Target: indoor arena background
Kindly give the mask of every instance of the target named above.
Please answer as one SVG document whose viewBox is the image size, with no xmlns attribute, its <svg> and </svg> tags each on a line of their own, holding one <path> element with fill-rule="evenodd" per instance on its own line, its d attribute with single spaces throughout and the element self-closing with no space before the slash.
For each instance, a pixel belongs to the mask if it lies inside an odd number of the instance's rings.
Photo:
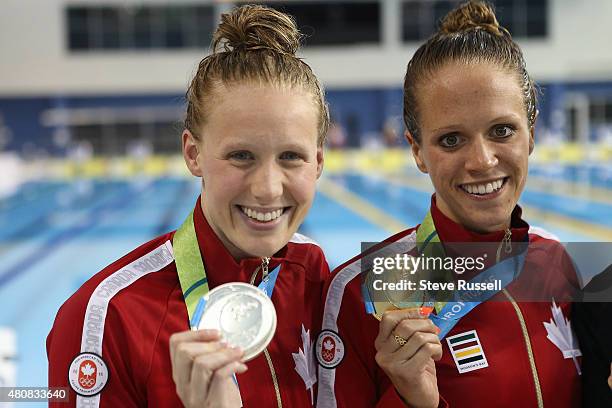
<svg viewBox="0 0 612 408">
<path fill-rule="evenodd" d="M 176 228 L 193 206 L 200 188 L 198 180 L 188 175 L 180 153 L 181 122 L 185 109 L 183 95 L 200 59 L 207 53 L 211 34 L 220 14 L 232 7 L 232 2 L 148 0 L 1 0 L 0 13 L 0 386 L 46 386 L 45 340 L 59 306 L 87 279 L 107 264 L 159 234 Z M 328 139 L 324 171 L 314 206 L 300 231 L 321 243 L 332 267 L 360 251 L 360 241 L 376 241 L 420 221 L 428 207 L 432 188 L 428 178 L 417 171 L 403 137 L 401 85 L 406 64 L 419 43 L 431 34 L 437 22 L 457 1 L 382 0 L 378 1 L 299 1 L 270 3 L 296 16 L 297 21 L 307 35 L 302 55 L 326 86 L 333 122 Z M 605 0 L 495 0 L 502 24 L 510 29 L 523 48 L 529 71 L 541 88 L 535 151 L 531 158 L 529 180 L 521 202 L 529 220 L 557 235 L 563 241 L 612 241 L 612 24 L 612 2 Z"/>
</svg>

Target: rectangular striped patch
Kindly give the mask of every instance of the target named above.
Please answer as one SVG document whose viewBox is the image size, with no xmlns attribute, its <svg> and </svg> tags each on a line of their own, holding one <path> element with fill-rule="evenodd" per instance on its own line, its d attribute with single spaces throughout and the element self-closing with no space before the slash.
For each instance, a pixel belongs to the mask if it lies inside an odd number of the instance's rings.
<svg viewBox="0 0 612 408">
<path fill-rule="evenodd" d="M 446 338 L 448 346 L 458 370 L 460 374 L 488 367 L 488 363 L 475 329 L 467 332 L 462 333 Z"/>
</svg>

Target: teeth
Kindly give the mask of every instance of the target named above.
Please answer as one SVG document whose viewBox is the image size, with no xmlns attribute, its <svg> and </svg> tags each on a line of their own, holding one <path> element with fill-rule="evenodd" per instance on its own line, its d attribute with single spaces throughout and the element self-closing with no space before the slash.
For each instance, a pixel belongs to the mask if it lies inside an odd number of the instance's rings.
<svg viewBox="0 0 612 408">
<path fill-rule="evenodd" d="M 471 194 L 483 195 L 484 194 L 489 194 L 501 188 L 503 184 L 503 179 L 498 179 L 498 180 L 484 184 L 477 184 L 479 185 L 471 184 L 465 184 L 460 186 L 466 191 Z"/>
<path fill-rule="evenodd" d="M 246 207 L 240 207 L 243 213 L 250 218 L 255 219 L 260 222 L 268 222 L 274 220 L 282 215 L 284 209 L 280 209 L 268 212 L 259 212 Z"/>
</svg>

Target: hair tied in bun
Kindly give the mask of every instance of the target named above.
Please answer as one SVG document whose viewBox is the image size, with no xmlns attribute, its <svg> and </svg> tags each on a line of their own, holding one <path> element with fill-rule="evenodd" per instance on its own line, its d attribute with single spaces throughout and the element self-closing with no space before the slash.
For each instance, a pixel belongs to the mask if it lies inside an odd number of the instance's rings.
<svg viewBox="0 0 612 408">
<path fill-rule="evenodd" d="M 294 21 L 290 16 L 259 5 L 246 5 L 235 9 L 231 13 L 223 14 L 218 28 L 213 37 L 213 51 L 218 52 L 240 52 L 247 51 L 268 50 L 282 54 L 295 55 L 300 45 L 300 34 Z"/>
<path fill-rule="evenodd" d="M 186 93 L 187 109 L 184 126 L 196 139 L 200 139 L 200 132 L 209 117 L 211 109 L 223 95 L 225 87 L 246 83 L 256 83 L 277 87 L 281 86 L 306 92 L 311 95 L 318 112 L 318 144 L 322 147 L 329 125 L 329 112 L 323 87 L 308 64 L 296 56 L 300 43 L 301 35 L 293 18 L 273 8 L 260 5 L 242 5 L 222 14 L 211 43 L 211 53 L 202 59 Z"/>
<path fill-rule="evenodd" d="M 462 4 L 456 9 L 447 14 L 442 21 L 439 31 L 444 34 L 454 34 L 474 30 L 483 30 L 491 34 L 498 36 L 506 35 L 510 37 L 510 33 L 503 27 L 499 23 L 495 14 L 494 7 L 490 4 L 484 1 L 477 1 L 473 0 Z"/>
</svg>

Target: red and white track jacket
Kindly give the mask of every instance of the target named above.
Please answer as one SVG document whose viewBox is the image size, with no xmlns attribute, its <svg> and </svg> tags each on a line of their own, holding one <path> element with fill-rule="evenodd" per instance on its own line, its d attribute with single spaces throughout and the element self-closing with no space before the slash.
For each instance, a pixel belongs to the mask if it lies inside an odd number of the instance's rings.
<svg viewBox="0 0 612 408">
<path fill-rule="evenodd" d="M 571 263 L 562 246 L 548 234 L 537 228 L 530 228 L 520 217 L 521 212 L 518 206 L 512 216 L 512 241 L 523 241 L 527 232 L 531 243 L 521 275 L 506 288 L 507 294 L 500 292 L 492 299 L 479 305 L 457 323 L 442 341 L 443 357 L 436 364 L 437 380 L 441 398 L 440 406 L 461 407 L 535 407 L 542 406 L 559 408 L 580 406 L 580 382 L 573 360 L 564 358 L 561 351 L 547 337 L 547 331 L 543 323 L 552 320 L 552 298 L 538 302 L 514 302 L 509 299 L 517 293 L 563 293 L 569 298 L 577 283 Z M 339 339 L 333 336 L 334 351 L 343 355 L 327 356 L 329 361 L 334 357 L 338 362 L 336 368 L 319 367 L 319 381 L 318 408 L 347 407 L 401 407 L 405 406 L 388 378 L 376 363 L 374 342 L 379 330 L 379 321 L 365 311 L 361 290 L 360 268 L 355 266 L 361 256 L 357 256 L 333 271 L 326 286 L 323 328 L 338 333 Z M 476 333 L 488 366 L 460 374 L 451 349 L 446 339 L 463 334 L 469 335 Z M 438 210 L 432 197 L 431 213 L 441 242 L 501 242 L 505 231 L 482 235 L 468 231 L 445 216 Z M 387 242 L 405 241 L 410 245 L 415 246 L 417 226 L 388 238 Z M 566 318 L 570 318 L 571 303 L 556 301 Z"/>
<path fill-rule="evenodd" d="M 51 403 L 57 407 L 172 407 L 181 406 L 173 381 L 169 350 L 169 338 L 173 333 L 189 329 L 187 312 L 173 257 L 171 242 L 174 233 L 168 233 L 141 246 L 93 276 L 60 308 L 47 341 L 50 387 L 70 387 L 70 403 Z M 292 240 L 270 260 L 270 269 L 282 264 L 272 298 L 278 317 L 276 334 L 268 347 L 283 407 L 311 407 L 311 397 L 296 369 L 292 355 L 302 347 L 301 329 L 303 324 L 313 338 L 320 326 L 322 288 L 329 269 L 321 249 L 312 241 L 300 234 L 295 234 Z M 253 272 L 262 263 L 260 258 L 245 259 L 237 263 L 221 243 L 205 219 L 198 199 L 194 213 L 195 228 L 210 288 L 232 281 L 248 282 Z M 247 363 L 248 371 L 237 376 L 244 407 L 277 407 L 276 385 L 265 357 L 262 353 Z M 88 387 L 95 387 L 106 381 L 104 388 L 95 397 L 78 397 L 69 385 L 70 364 L 75 369 L 83 368 L 79 378 L 71 376 Z M 85 344 L 97 348 L 103 363 L 88 355 L 78 357 Z M 90 300 L 95 297 L 99 301 L 92 309 Z M 262 279 L 260 274 L 255 284 Z"/>
</svg>

